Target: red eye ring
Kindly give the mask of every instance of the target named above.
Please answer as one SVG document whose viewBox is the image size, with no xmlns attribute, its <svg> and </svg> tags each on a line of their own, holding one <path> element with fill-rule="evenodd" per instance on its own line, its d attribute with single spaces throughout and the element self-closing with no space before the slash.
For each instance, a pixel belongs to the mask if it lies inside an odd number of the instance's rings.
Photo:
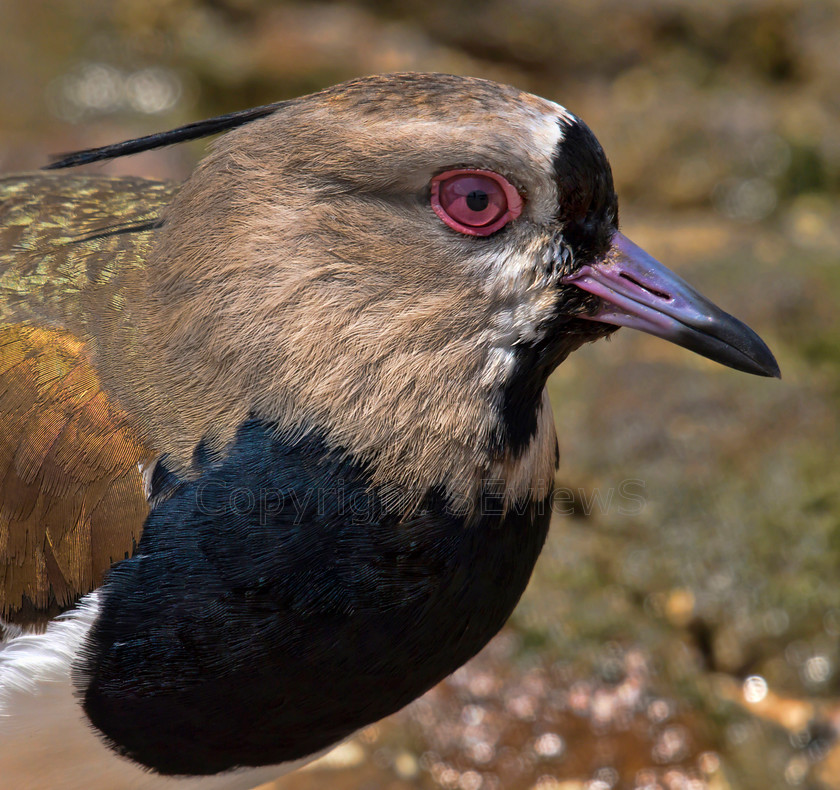
<svg viewBox="0 0 840 790">
<path fill-rule="evenodd" d="M 489 236 L 521 214 L 523 202 L 517 190 L 502 176 L 492 171 L 477 169 L 457 169 L 443 172 L 431 180 L 431 205 L 438 217 L 451 228 L 466 235 Z"/>
</svg>

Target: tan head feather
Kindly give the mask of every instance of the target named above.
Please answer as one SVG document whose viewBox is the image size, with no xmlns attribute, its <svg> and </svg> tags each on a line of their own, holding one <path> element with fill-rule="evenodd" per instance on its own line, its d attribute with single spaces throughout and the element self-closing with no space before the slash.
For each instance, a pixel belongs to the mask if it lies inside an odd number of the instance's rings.
<svg viewBox="0 0 840 790">
<path fill-rule="evenodd" d="M 271 419 L 288 435 L 315 431 L 369 465 L 375 484 L 417 491 L 440 485 L 454 497 L 470 497 L 482 478 L 504 476 L 516 497 L 539 485 L 546 491 L 555 465 L 556 441 L 548 400 L 537 392 L 532 406 L 535 430 L 525 449 L 512 452 L 505 442 L 501 415 L 503 392 L 517 373 L 517 348 L 532 342 L 555 320 L 563 293 L 548 263 L 561 226 L 552 160 L 570 115 L 557 105 L 494 83 L 437 75 L 406 75 L 362 80 L 299 100 L 222 138 L 169 205 L 152 254 L 127 303 L 125 323 L 97 339 L 102 376 L 127 410 L 140 415 L 154 445 L 188 469 L 194 448 L 202 438 L 221 450 L 249 414 Z M 439 220 L 429 204 L 429 182 L 435 174 L 459 166 L 492 170 L 507 178 L 525 198 L 522 216 L 502 232 L 483 239 L 459 234 Z M 593 335 L 591 321 L 556 348 L 556 361 Z"/>
</svg>

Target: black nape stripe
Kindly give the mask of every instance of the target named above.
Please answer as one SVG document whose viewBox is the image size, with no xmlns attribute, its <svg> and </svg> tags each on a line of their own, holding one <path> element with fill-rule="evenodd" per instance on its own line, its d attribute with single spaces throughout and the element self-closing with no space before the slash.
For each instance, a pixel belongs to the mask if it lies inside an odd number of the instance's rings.
<svg viewBox="0 0 840 790">
<path fill-rule="evenodd" d="M 274 113 L 289 102 L 279 102 L 272 104 L 235 112 L 205 120 L 191 123 L 178 128 L 109 145 L 60 155 L 56 160 L 41 168 L 45 170 L 68 168 L 121 157 L 155 149 L 178 143 L 202 138 L 233 129 Z"/>
</svg>

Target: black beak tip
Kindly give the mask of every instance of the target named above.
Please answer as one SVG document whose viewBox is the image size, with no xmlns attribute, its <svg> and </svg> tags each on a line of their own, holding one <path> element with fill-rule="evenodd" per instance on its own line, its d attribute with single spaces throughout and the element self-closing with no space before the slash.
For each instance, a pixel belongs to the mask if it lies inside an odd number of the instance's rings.
<svg viewBox="0 0 840 790">
<path fill-rule="evenodd" d="M 768 377 L 772 377 L 778 379 L 782 379 L 781 371 L 774 357 L 772 360 L 772 366 L 767 367 L 767 372 L 764 374 Z"/>
<path fill-rule="evenodd" d="M 743 355 L 738 365 L 732 365 L 730 360 L 720 358 L 715 360 L 736 368 L 745 372 L 764 377 L 781 379 L 781 372 L 778 364 L 770 349 L 759 339 L 758 344 L 753 344 L 748 353 Z M 743 364 L 744 356 L 748 360 L 747 364 Z"/>
<path fill-rule="evenodd" d="M 733 344 L 734 348 L 739 352 L 736 356 L 740 357 L 738 365 L 732 365 L 734 358 L 727 353 L 715 360 L 755 375 L 771 378 L 781 379 L 781 373 L 778 363 L 769 347 L 749 328 L 741 324 L 744 333 L 741 337 L 747 341 L 746 346 Z"/>
<path fill-rule="evenodd" d="M 746 348 L 742 347 L 743 351 L 752 363 L 750 372 L 766 377 L 781 379 L 781 373 L 778 363 L 769 347 L 753 330 L 735 319 L 728 316 L 734 324 L 740 325 L 742 337 L 746 341 Z M 737 344 L 732 343 L 738 348 Z"/>
</svg>

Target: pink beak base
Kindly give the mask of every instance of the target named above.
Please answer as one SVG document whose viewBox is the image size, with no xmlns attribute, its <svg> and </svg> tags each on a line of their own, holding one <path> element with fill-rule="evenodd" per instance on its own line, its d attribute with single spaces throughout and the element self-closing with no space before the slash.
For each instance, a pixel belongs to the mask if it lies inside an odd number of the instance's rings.
<svg viewBox="0 0 840 790">
<path fill-rule="evenodd" d="M 778 365 L 770 349 L 752 329 L 721 309 L 623 235 L 616 232 L 610 252 L 600 262 L 583 266 L 563 280 L 601 298 L 601 306 L 594 314 L 578 316 L 585 319 L 636 329 L 660 337 L 734 369 L 762 376 L 781 377 Z"/>
</svg>

